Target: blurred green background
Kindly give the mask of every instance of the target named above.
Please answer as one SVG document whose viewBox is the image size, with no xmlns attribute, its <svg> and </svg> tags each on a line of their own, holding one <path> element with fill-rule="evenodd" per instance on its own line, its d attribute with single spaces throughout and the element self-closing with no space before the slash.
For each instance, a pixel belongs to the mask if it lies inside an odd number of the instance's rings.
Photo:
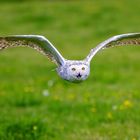
<svg viewBox="0 0 140 140">
<path fill-rule="evenodd" d="M 39 53 L 32 49 L 28 48 L 10 48 L 0 53 L 0 136 L 0 140 L 140 140 L 140 88 L 139 84 L 140 80 L 140 47 L 122 47 L 104 50 L 98 53 L 91 63 L 91 75 L 86 81 L 80 84 L 75 84 L 69 83 L 61 79 L 54 70 L 56 66 Z M 67 59 L 83 59 L 89 53 L 90 49 L 96 46 L 97 44 L 114 35 L 131 32 L 140 32 L 140 0 L 123 0 L 114 1 L 110 0 L 106 1 L 100 0 L 85 0 L 51 1 L 33 1 L 35 0 L 27 1 L 10 0 L 0 2 L 0 36 L 4 36 L 14 34 L 37 34 L 46 36 Z"/>
</svg>

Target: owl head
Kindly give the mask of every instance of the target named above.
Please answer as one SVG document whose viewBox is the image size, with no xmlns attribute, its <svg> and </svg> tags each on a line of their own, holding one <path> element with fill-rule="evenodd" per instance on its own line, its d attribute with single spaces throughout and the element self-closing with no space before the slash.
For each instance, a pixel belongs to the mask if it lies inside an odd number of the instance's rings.
<svg viewBox="0 0 140 140">
<path fill-rule="evenodd" d="M 68 61 L 66 65 L 60 68 L 62 69 L 59 70 L 59 74 L 63 79 L 73 82 L 80 82 L 85 80 L 89 76 L 90 70 L 90 66 L 86 63 L 79 61 Z"/>
</svg>

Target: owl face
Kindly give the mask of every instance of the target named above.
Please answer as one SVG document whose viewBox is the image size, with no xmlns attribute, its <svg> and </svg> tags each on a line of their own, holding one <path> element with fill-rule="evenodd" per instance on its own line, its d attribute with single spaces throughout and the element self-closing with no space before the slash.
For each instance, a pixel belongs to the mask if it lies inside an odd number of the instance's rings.
<svg viewBox="0 0 140 140">
<path fill-rule="evenodd" d="M 67 60 L 65 64 L 66 65 L 63 65 L 59 67 L 58 67 L 57 71 L 59 75 L 62 78 L 68 81 L 73 82 L 80 82 L 86 80 L 90 73 L 90 64 L 85 61 L 79 61 L 71 60 Z"/>
<path fill-rule="evenodd" d="M 67 79 L 65 79 L 73 82 L 79 82 L 84 80 L 87 79 L 88 76 L 90 72 L 90 69 L 88 65 L 84 64 L 73 64 L 68 67 L 67 68 Z"/>
</svg>

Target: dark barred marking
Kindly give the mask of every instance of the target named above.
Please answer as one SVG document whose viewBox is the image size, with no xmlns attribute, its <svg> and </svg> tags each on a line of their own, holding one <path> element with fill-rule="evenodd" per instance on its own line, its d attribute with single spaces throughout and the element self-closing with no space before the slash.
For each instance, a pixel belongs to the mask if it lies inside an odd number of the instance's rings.
<svg viewBox="0 0 140 140">
<path fill-rule="evenodd" d="M 140 38 L 138 39 L 132 39 L 128 40 L 116 41 L 115 43 L 115 41 L 108 44 L 103 48 L 106 48 L 118 46 L 122 46 L 125 45 L 123 46 L 130 45 L 140 45 Z"/>
</svg>

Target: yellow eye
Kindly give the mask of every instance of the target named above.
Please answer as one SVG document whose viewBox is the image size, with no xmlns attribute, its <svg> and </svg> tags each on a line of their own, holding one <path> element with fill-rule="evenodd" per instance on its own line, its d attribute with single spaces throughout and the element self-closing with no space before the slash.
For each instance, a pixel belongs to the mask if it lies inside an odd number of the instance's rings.
<svg viewBox="0 0 140 140">
<path fill-rule="evenodd" d="M 85 70 L 85 67 L 82 67 L 82 70 Z"/>
<path fill-rule="evenodd" d="M 72 71 L 75 71 L 77 69 L 73 68 L 72 67 Z"/>
</svg>

